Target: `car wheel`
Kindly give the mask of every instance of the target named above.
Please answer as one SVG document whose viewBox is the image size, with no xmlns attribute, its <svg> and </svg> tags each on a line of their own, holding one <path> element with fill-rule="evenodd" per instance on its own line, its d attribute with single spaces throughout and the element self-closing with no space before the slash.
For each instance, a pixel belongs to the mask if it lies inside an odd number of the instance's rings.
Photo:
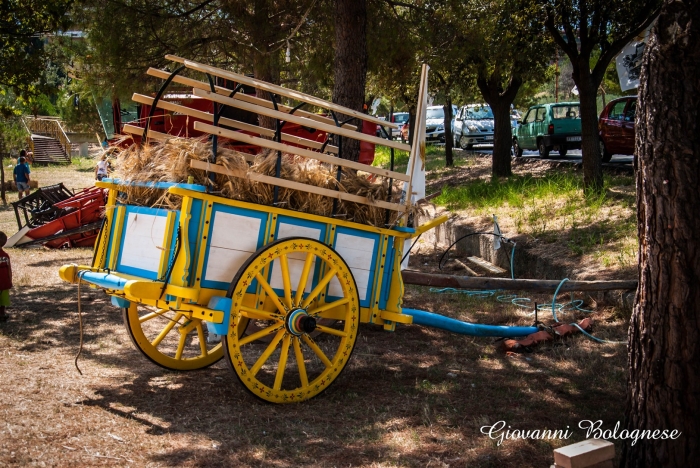
<svg viewBox="0 0 700 468">
<path fill-rule="evenodd" d="M 468 140 L 465 136 L 461 136 L 459 140 L 459 145 L 462 150 L 472 149 L 470 148 L 473 146 L 468 144 Z"/>
<path fill-rule="evenodd" d="M 513 153 L 516 158 L 520 158 L 523 154 L 523 150 L 519 145 L 518 141 L 514 137 L 513 142 Z"/>
<path fill-rule="evenodd" d="M 549 157 L 549 155 L 551 148 L 546 146 L 543 139 L 541 139 L 538 144 L 539 156 L 543 159 L 545 159 Z"/>
<path fill-rule="evenodd" d="M 560 146 L 559 151 L 560 158 L 561 157 L 565 157 L 567 153 L 568 150 L 566 146 Z"/>
<path fill-rule="evenodd" d="M 601 139 L 599 142 L 600 147 L 600 151 L 601 157 L 603 162 L 609 162 L 611 159 L 613 155 L 609 152 L 605 146 L 604 142 Z"/>
</svg>

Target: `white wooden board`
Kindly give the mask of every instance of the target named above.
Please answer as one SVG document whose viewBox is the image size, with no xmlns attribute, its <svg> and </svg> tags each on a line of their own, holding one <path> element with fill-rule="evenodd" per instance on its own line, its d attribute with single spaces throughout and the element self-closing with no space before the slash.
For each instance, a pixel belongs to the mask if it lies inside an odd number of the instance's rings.
<svg viewBox="0 0 700 468">
<path fill-rule="evenodd" d="M 158 273 L 160 267 L 163 250 L 167 220 L 166 216 L 158 216 L 132 212 L 128 214 L 125 229 L 120 265 Z"/>
<path fill-rule="evenodd" d="M 209 253 L 204 277 L 205 281 L 231 282 L 243 263 L 256 251 L 261 227 L 261 219 L 253 217 L 249 217 L 218 211 L 214 217 Z"/>
<path fill-rule="evenodd" d="M 277 239 L 282 239 L 292 237 L 306 237 L 322 241 L 321 237 L 322 231 L 320 228 L 315 228 L 284 223 L 279 223 Z M 291 281 L 291 288 L 294 293 L 296 291 L 306 257 L 305 253 L 300 252 L 287 255 L 288 261 L 288 265 Z M 283 289 L 283 285 L 279 261 L 275 261 L 273 264 L 270 285 L 276 289 Z M 316 266 L 314 261 L 305 288 L 305 292 L 310 292 L 312 287 L 313 273 Z"/>
<path fill-rule="evenodd" d="M 336 238 L 335 249 L 350 267 L 356 282 L 359 296 L 361 300 L 366 299 L 367 292 L 371 286 L 369 282 L 372 271 L 372 260 L 376 247 L 377 239 L 370 238 L 339 233 Z M 337 297 L 344 296 L 337 279 L 333 279 L 330 284 L 328 295 Z"/>
</svg>

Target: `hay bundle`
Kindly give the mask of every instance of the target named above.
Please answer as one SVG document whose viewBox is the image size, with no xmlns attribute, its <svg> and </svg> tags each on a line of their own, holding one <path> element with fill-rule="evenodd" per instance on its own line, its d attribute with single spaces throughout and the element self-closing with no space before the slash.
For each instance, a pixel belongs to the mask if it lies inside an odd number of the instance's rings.
<svg viewBox="0 0 700 468">
<path fill-rule="evenodd" d="M 134 182 L 167 182 L 186 183 L 189 177 L 193 177 L 195 183 L 210 187 L 211 192 L 224 197 L 268 206 L 273 204 L 275 186 L 238 177 L 216 174 L 215 181 L 210 181 L 205 171 L 190 169 L 190 160 L 207 161 L 211 154 L 211 143 L 202 139 L 189 139 L 173 138 L 161 143 L 157 143 L 141 147 L 133 145 L 118 154 L 116 177 L 122 180 Z M 389 185 L 387 180 L 372 181 L 366 176 L 350 170 L 344 170 L 339 184 L 336 178 L 337 167 L 291 154 L 283 154 L 280 178 L 332 190 L 337 190 L 366 197 L 370 200 L 387 200 Z M 334 199 L 321 195 L 279 187 L 277 206 L 316 215 L 329 216 L 333 214 Z M 265 151 L 256 156 L 252 166 L 247 162 L 244 154 L 229 149 L 219 148 L 216 163 L 232 170 L 263 174 L 272 177 L 276 176 L 277 156 L 276 151 Z M 123 202 L 134 205 L 163 207 L 169 209 L 179 209 L 180 199 L 166 191 L 132 185 L 123 188 Z M 342 219 L 379 227 L 385 227 L 387 210 L 369 205 L 343 201 L 337 203 L 336 215 Z M 392 191 L 392 201 L 398 203 L 402 188 L 397 182 Z M 391 210 L 388 223 L 393 224 L 397 219 L 397 213 Z"/>
</svg>

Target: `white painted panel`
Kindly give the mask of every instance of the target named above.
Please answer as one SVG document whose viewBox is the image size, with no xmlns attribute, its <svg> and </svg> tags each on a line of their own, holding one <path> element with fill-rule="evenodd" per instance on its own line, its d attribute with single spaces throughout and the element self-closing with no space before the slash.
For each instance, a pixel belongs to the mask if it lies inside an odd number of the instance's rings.
<svg viewBox="0 0 700 468">
<path fill-rule="evenodd" d="M 132 212 L 127 215 L 120 265 L 158 273 L 160 265 L 167 221 L 166 216 L 158 216 Z"/>
<path fill-rule="evenodd" d="M 339 233 L 336 238 L 335 249 L 350 267 L 356 282 L 359 296 L 361 300 L 366 299 L 366 295 L 371 286 L 369 283 L 372 267 L 372 259 L 375 252 L 378 239 L 349 235 L 350 234 Z M 329 291 L 329 295 L 334 296 L 341 296 L 342 292 L 339 285 L 331 285 Z"/>
<path fill-rule="evenodd" d="M 204 280 L 230 283 L 242 265 L 257 249 L 262 221 L 258 218 L 217 211 L 215 215 L 212 230 L 211 241 L 204 278 Z"/>
<path fill-rule="evenodd" d="M 248 252 L 255 252 L 258 247 L 257 245 L 260 233 L 261 225 L 261 219 L 253 217 L 243 216 L 219 211 L 215 213 L 213 224 L 213 230 L 210 242 L 210 246 L 228 249 L 233 249 Z"/>
<path fill-rule="evenodd" d="M 292 237 L 305 237 L 315 239 L 320 241 L 322 230 L 319 228 L 315 228 L 284 223 L 279 223 L 277 239 L 282 239 Z M 298 252 L 287 255 L 292 291 L 296 291 L 306 257 L 305 253 Z M 279 261 L 275 261 L 273 264 L 270 285 L 276 289 L 283 289 L 283 285 Z M 305 292 L 310 292 L 312 287 L 313 275 L 316 264 L 316 260 L 314 260 L 305 288 Z"/>
</svg>

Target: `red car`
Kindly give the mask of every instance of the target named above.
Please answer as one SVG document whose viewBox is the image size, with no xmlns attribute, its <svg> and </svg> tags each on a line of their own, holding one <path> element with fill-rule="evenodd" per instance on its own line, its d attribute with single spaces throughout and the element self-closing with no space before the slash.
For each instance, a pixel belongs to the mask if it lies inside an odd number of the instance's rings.
<svg viewBox="0 0 700 468">
<path fill-rule="evenodd" d="M 635 117 L 637 101 L 637 96 L 627 96 L 613 100 L 606 105 L 599 118 L 599 123 L 600 151 L 604 162 L 609 162 L 613 154 L 633 155 L 635 148 Z"/>
</svg>

